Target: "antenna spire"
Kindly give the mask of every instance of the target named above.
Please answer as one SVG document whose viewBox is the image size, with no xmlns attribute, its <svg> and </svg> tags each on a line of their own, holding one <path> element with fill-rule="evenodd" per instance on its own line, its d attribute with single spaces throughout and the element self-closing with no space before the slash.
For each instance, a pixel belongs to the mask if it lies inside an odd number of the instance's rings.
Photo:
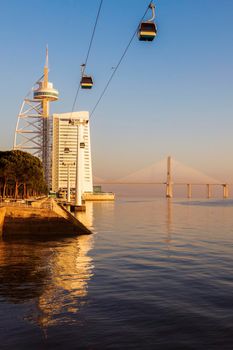
<svg viewBox="0 0 233 350">
<path fill-rule="evenodd" d="M 46 56 L 45 67 L 48 68 L 48 43 L 46 46 Z"/>
<path fill-rule="evenodd" d="M 48 70 L 49 72 L 48 65 L 48 45 L 46 45 L 46 57 L 44 69 L 44 86 L 47 87 L 48 81 Z"/>
</svg>

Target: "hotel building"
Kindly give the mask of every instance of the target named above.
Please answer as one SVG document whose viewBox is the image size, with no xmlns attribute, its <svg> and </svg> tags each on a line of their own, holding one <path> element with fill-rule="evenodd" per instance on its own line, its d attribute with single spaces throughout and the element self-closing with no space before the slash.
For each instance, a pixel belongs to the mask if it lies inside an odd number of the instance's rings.
<svg viewBox="0 0 233 350">
<path fill-rule="evenodd" d="M 67 190 L 67 181 L 68 165 L 70 170 L 70 183 L 71 189 L 75 189 L 76 183 L 76 169 L 77 147 L 77 142 L 84 141 L 85 146 L 84 149 L 84 171 L 83 192 L 93 192 L 92 164 L 91 159 L 90 131 L 89 122 L 89 112 L 84 111 L 70 113 L 56 114 L 53 115 L 53 142 L 52 149 L 53 147 L 52 172 L 52 190 L 56 192 L 59 190 Z M 84 125 L 83 136 L 83 140 L 78 141 L 78 126 L 70 124 L 71 117 L 73 120 L 86 121 L 88 122 Z"/>
</svg>

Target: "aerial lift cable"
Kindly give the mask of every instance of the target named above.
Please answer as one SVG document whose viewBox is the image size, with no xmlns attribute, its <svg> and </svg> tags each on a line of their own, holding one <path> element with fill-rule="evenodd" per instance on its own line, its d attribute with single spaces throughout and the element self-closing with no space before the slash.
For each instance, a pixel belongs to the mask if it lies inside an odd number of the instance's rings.
<svg viewBox="0 0 233 350">
<path fill-rule="evenodd" d="M 81 79 L 82 81 L 83 76 L 85 73 L 86 66 L 89 58 L 89 56 L 91 49 L 95 33 L 96 29 L 100 14 L 103 2 L 103 0 L 101 0 L 99 6 L 95 22 L 91 38 L 88 49 L 85 61 L 83 65 L 83 67 Z M 79 83 L 74 100 L 71 112 L 72 114 L 74 111 L 75 107 L 79 93 L 81 85 Z"/>
<path fill-rule="evenodd" d="M 133 33 L 124 51 L 112 73 L 103 90 L 99 97 L 90 114 L 90 118 L 91 118 L 100 102 L 107 90 L 113 78 L 117 71 L 125 56 L 134 38 L 134 37 L 138 31 L 138 24 L 137 27 Z M 141 23 L 146 15 L 151 5 L 151 1 L 149 4 L 139 23 Z"/>
</svg>

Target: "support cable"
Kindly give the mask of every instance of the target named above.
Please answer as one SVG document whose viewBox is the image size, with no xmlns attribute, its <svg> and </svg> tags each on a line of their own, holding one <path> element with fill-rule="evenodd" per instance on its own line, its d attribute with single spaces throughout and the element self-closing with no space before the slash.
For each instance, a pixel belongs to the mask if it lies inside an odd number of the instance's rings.
<svg viewBox="0 0 233 350">
<path fill-rule="evenodd" d="M 95 22 L 92 34 L 88 49 L 85 61 L 83 70 L 82 71 L 81 79 L 83 78 L 85 71 L 88 60 L 92 45 L 96 29 L 98 21 L 100 14 L 101 9 L 103 2 L 103 0 L 100 0 L 100 4 L 98 10 Z M 80 86 L 80 82 L 79 85 L 77 89 L 75 97 L 72 108 L 71 115 L 74 111 L 75 107 L 79 93 L 81 85 Z"/>
<path fill-rule="evenodd" d="M 100 14 L 103 2 L 103 0 L 100 0 L 98 11 L 96 17 L 95 22 L 92 33 L 88 49 L 84 65 L 83 64 L 83 68 L 81 71 L 81 79 L 79 82 L 76 92 L 72 107 L 70 114 L 69 120 L 69 124 L 72 124 L 72 117 L 78 97 L 80 90 L 81 85 L 81 81 L 85 73 L 86 66 L 89 58 L 90 52 L 92 47 L 93 41 L 95 35 L 96 29 Z M 68 132 L 67 134 L 64 141 L 65 148 L 64 149 L 64 154 L 65 152 L 66 144 L 68 140 Z M 77 168 L 78 164 L 77 157 L 76 155 L 76 178 L 78 173 Z M 77 184 L 77 177 L 76 179 L 76 186 Z M 70 151 L 68 147 L 68 152 Z M 77 191 L 76 193 L 76 198 L 77 196 Z M 78 130 L 77 128 L 77 132 L 78 134 Z M 78 151 L 77 154 L 78 156 Z"/>
<path fill-rule="evenodd" d="M 90 118 L 91 118 L 100 102 L 101 101 L 109 86 L 113 78 L 117 71 L 125 56 L 134 38 L 134 37 L 138 30 L 138 25 L 137 27 L 133 33 L 124 51 L 111 75 L 104 88 L 92 110 L 90 114 Z M 144 18 L 147 13 L 149 8 L 150 8 L 151 2 L 150 2 L 144 14 L 139 22 L 140 23 L 142 22 Z"/>
</svg>

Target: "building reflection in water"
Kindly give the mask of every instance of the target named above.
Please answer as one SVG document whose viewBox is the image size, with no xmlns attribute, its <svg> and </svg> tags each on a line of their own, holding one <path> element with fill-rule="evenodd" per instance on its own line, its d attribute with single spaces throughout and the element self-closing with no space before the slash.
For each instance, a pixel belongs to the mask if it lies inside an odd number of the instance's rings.
<svg viewBox="0 0 233 350">
<path fill-rule="evenodd" d="M 0 298 L 14 304 L 21 303 L 33 302 L 32 311 L 30 315 L 25 315 L 25 318 L 37 323 L 44 328 L 59 323 L 77 321 L 77 314 L 82 306 L 87 302 L 88 283 L 93 275 L 94 266 L 89 253 L 93 246 L 94 240 L 94 235 L 85 235 L 74 238 L 67 238 L 54 241 L 34 240 L 0 241 Z"/>
<path fill-rule="evenodd" d="M 93 202 L 89 201 L 86 201 L 85 206 L 86 204 L 86 211 L 84 212 L 76 212 L 75 214 L 76 218 L 80 221 L 87 227 L 91 230 L 93 230 Z"/>
<path fill-rule="evenodd" d="M 38 311 L 39 309 L 38 322 L 43 326 L 47 326 L 53 324 L 64 322 L 71 322 L 74 316 L 79 311 L 80 307 L 86 303 L 86 299 L 88 288 L 88 283 L 93 274 L 94 267 L 92 263 L 92 258 L 87 254 L 93 245 L 93 236 L 88 235 L 78 237 L 76 244 L 68 244 L 60 249 L 54 250 L 50 260 L 50 282 L 46 287 L 38 299 Z"/>
</svg>

